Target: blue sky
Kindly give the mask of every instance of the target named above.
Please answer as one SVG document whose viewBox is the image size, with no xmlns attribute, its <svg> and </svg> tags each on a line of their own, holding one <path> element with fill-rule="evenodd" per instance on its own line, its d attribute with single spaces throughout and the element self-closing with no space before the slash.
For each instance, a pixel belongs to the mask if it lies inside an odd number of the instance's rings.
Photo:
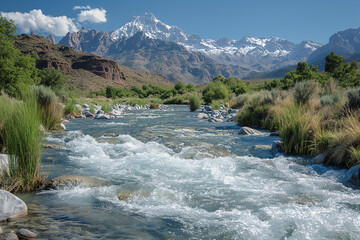
<svg viewBox="0 0 360 240">
<path fill-rule="evenodd" d="M 232 39 L 238 39 L 245 36 L 262 37 L 280 37 L 298 43 L 303 40 L 311 40 L 327 44 L 329 38 L 333 33 L 350 28 L 360 28 L 360 0 L 272 0 L 164 0 L 92 0 L 88 1 L 72 0 L 55 1 L 43 0 L 12 0 L 0 2 L 0 12 L 5 13 L 13 12 L 28 13 L 35 9 L 41 9 L 41 14 L 50 17 L 67 16 L 57 20 L 56 29 L 47 30 L 55 32 L 59 35 L 57 39 L 67 30 L 73 30 L 82 26 L 104 31 L 110 31 L 120 27 L 133 16 L 142 15 L 146 12 L 151 12 L 160 20 L 169 25 L 176 25 L 191 34 L 198 34 L 204 38 L 218 39 L 224 37 Z M 73 10 L 74 6 L 88 6 L 92 9 L 81 9 Z M 36 32 L 41 32 L 45 35 L 49 33 L 39 28 Z M 77 15 L 83 10 L 82 19 Z M 40 18 L 45 22 L 52 18 Z M 61 24 L 69 24 L 62 28 Z M 18 13 L 17 17 L 21 20 Z"/>
</svg>

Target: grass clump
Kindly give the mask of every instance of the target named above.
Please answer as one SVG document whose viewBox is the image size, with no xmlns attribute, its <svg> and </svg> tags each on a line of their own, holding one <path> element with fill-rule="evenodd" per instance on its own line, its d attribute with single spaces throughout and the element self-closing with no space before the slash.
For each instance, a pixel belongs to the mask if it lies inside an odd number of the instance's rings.
<svg viewBox="0 0 360 240">
<path fill-rule="evenodd" d="M 0 181 L 1 187 L 10 190 L 14 192 L 19 191 L 28 191 L 36 188 L 43 183 L 43 181 L 40 176 L 40 156 L 43 136 L 40 130 L 41 119 L 41 114 L 39 111 L 38 103 L 35 96 L 26 96 L 23 101 L 12 101 L 4 97 L 0 97 L 0 132 L 1 142 L 6 146 L 6 152 L 9 156 L 9 165 L 10 175 L 5 177 Z"/>
<path fill-rule="evenodd" d="M 33 88 L 33 90 L 34 94 L 38 103 L 38 105 L 40 109 L 42 125 L 43 125 L 45 129 L 50 130 L 55 130 L 60 128 L 61 119 L 64 113 L 64 110 L 61 104 L 59 104 L 58 100 L 55 94 L 51 88 L 43 86 L 37 86 Z"/>
<path fill-rule="evenodd" d="M 308 103 L 313 96 L 315 96 L 315 94 L 319 92 L 319 85 L 317 82 L 313 81 L 303 81 L 295 84 L 294 89 L 294 98 L 296 103 L 299 104 L 304 104 Z"/>
</svg>

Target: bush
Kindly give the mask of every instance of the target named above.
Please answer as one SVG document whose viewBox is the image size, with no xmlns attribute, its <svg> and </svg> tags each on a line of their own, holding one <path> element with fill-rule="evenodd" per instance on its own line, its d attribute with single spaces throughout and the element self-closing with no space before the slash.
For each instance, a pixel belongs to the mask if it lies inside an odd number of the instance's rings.
<svg viewBox="0 0 360 240">
<path fill-rule="evenodd" d="M 319 85 L 317 82 L 311 81 L 303 81 L 295 84 L 294 89 L 294 98 L 296 103 L 299 104 L 304 104 L 308 103 L 311 98 L 319 91 Z"/>
<path fill-rule="evenodd" d="M 37 86 L 32 89 L 34 93 L 40 109 L 42 125 L 43 125 L 45 129 L 49 130 L 53 130 L 58 129 L 60 128 L 61 118 L 62 118 L 64 109 L 63 108 L 58 102 L 57 98 L 55 94 L 51 89 L 51 88 L 43 86 Z"/>
<path fill-rule="evenodd" d="M 213 100 L 220 100 L 224 99 L 224 100 L 228 99 L 229 95 L 229 92 L 227 86 L 222 83 L 218 81 L 214 82 L 211 82 L 206 85 L 202 92 L 203 96 L 203 100 L 204 100 L 206 104 L 210 104 Z"/>
<path fill-rule="evenodd" d="M 159 109 L 160 107 L 161 106 L 157 103 L 150 103 L 150 109 Z"/>
<path fill-rule="evenodd" d="M 10 180 L 12 186 L 2 186 L 13 192 L 20 191 L 28 191 L 34 189 L 42 182 L 40 178 L 40 156 L 43 136 L 40 130 L 40 119 L 38 109 L 37 102 L 34 96 L 26 96 L 23 102 L 17 102 L 13 103 L 3 97 L 0 98 L 0 120 L 2 127 L 2 131 L 0 131 L 0 136 L 6 147 L 7 153 L 10 156 L 9 161 L 10 176 L 3 180 L 2 185 L 6 180 Z"/>
<path fill-rule="evenodd" d="M 194 95 L 191 95 L 189 98 L 190 111 L 192 111 L 193 112 L 201 107 L 201 101 L 199 97 Z"/>
<path fill-rule="evenodd" d="M 359 109 L 360 107 L 360 88 L 356 88 L 349 91 L 347 95 L 348 97 L 348 107 L 351 109 Z"/>
</svg>

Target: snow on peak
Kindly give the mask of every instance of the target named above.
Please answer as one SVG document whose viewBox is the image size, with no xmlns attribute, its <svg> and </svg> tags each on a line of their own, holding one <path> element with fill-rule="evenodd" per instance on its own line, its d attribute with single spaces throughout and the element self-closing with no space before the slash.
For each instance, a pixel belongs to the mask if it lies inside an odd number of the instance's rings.
<svg viewBox="0 0 360 240">
<path fill-rule="evenodd" d="M 200 51 L 210 55 L 230 54 L 231 55 L 245 55 L 264 56 L 283 57 L 290 55 L 297 45 L 286 40 L 277 37 L 267 38 L 259 38 L 247 36 L 238 40 L 230 40 L 226 38 L 222 38 L 217 41 L 210 39 L 203 39 L 197 35 L 190 35 L 178 27 L 176 26 L 170 26 L 162 22 L 151 13 L 146 13 L 143 15 L 134 17 L 118 29 L 111 32 L 111 38 L 114 40 L 124 37 L 128 38 L 141 31 L 144 32 L 147 37 L 161 40 L 174 42 L 184 46 L 188 49 L 194 51 Z M 315 51 L 320 46 L 313 42 L 307 41 L 303 47 L 311 51 Z"/>
<path fill-rule="evenodd" d="M 170 26 L 164 23 L 159 20 L 151 13 L 146 13 L 141 16 L 137 16 L 133 17 L 130 21 L 126 22 L 123 26 L 118 29 L 111 32 L 111 38 L 114 40 L 124 37 L 130 37 L 142 30 L 145 34 L 147 36 L 154 39 L 159 39 L 167 41 L 186 41 L 189 35 L 176 26 Z"/>
</svg>

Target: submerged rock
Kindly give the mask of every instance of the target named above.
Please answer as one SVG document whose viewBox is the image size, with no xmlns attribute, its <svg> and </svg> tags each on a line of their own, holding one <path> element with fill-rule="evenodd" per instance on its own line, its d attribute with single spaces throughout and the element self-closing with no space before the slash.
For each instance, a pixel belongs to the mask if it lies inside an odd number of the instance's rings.
<svg viewBox="0 0 360 240">
<path fill-rule="evenodd" d="M 65 175 L 53 179 L 48 183 L 46 187 L 48 188 L 57 189 L 66 188 L 70 188 L 78 186 L 91 187 L 96 187 L 101 186 L 101 183 L 97 180 L 91 177 L 85 176 Z"/>
<path fill-rule="evenodd" d="M 204 113 L 200 113 L 195 116 L 197 118 L 204 119 L 208 119 L 209 118 L 208 114 Z"/>
<path fill-rule="evenodd" d="M 271 146 L 271 153 L 274 155 L 279 154 L 277 153 L 283 152 L 282 146 L 282 142 L 279 140 L 275 141 L 274 141 Z"/>
<path fill-rule="evenodd" d="M 19 240 L 18 236 L 16 234 L 12 232 L 11 233 L 7 233 L 3 235 L 0 236 L 0 240 Z"/>
<path fill-rule="evenodd" d="M 347 179 L 350 183 L 355 185 L 360 186 L 360 164 L 358 165 L 357 165 L 349 169 L 346 174 Z"/>
<path fill-rule="evenodd" d="M 46 148 L 55 148 L 56 150 L 56 148 L 60 149 L 64 147 L 64 146 L 56 144 L 43 144 L 43 147 Z"/>
<path fill-rule="evenodd" d="M 10 220 L 27 215 L 28 209 L 26 205 L 22 200 L 11 193 L 3 190 L 0 190 L 0 221 L 6 221 Z"/>
<path fill-rule="evenodd" d="M 16 234 L 19 238 L 20 239 L 33 239 L 37 237 L 37 234 L 34 233 L 26 229 L 22 229 L 18 230 Z"/>
<path fill-rule="evenodd" d="M 263 151 L 267 150 L 271 150 L 272 148 L 272 146 L 270 145 L 256 145 L 252 147 L 254 148 L 252 149 L 257 150 L 265 150 Z"/>
<path fill-rule="evenodd" d="M 138 197 L 146 197 L 150 196 L 150 194 L 149 192 L 145 192 L 137 190 L 124 190 L 126 191 L 121 191 L 121 192 L 117 194 L 118 199 L 122 201 L 128 202 L 131 198 Z"/>
<path fill-rule="evenodd" d="M 246 135 L 261 134 L 261 132 L 257 130 L 247 127 L 242 127 L 240 130 L 239 134 Z"/>
<path fill-rule="evenodd" d="M 311 164 L 322 164 L 324 160 L 324 155 L 322 154 L 320 154 L 318 155 L 311 160 Z"/>
</svg>

